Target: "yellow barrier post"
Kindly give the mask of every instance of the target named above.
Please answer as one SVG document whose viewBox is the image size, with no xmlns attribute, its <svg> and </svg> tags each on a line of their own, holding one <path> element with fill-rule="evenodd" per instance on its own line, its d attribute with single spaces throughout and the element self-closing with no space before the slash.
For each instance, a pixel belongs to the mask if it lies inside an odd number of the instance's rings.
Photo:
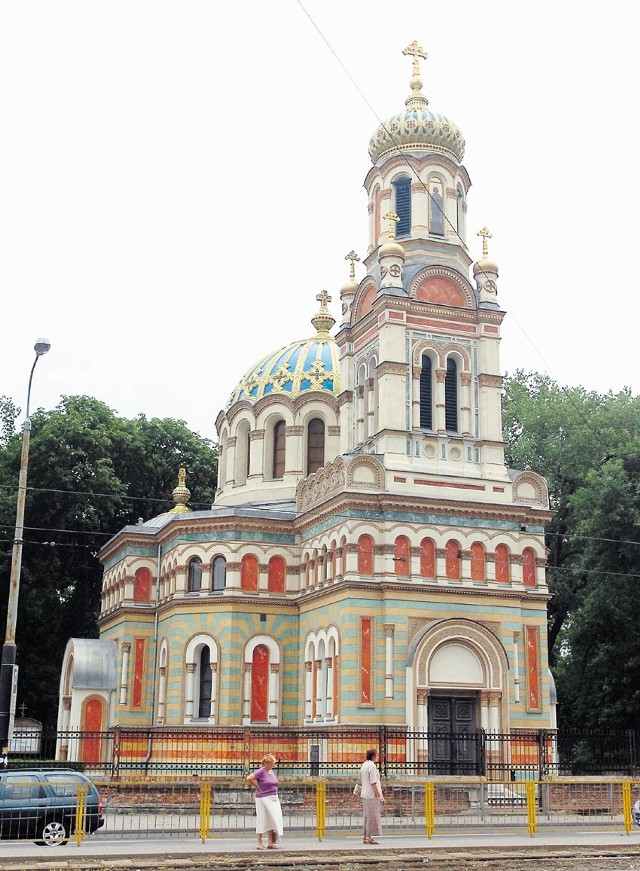
<svg viewBox="0 0 640 871">
<path fill-rule="evenodd" d="M 627 835 L 630 835 L 632 827 L 632 817 L 631 786 L 631 781 L 626 781 L 622 783 L 623 810 L 624 824 L 625 830 Z"/>
<path fill-rule="evenodd" d="M 429 839 L 432 837 L 435 825 L 435 801 L 434 799 L 435 791 L 433 782 L 427 782 L 425 785 L 425 821 L 426 833 Z"/>
<path fill-rule="evenodd" d="M 74 834 L 79 847 L 81 845 L 85 832 L 85 816 L 86 804 L 85 800 L 87 792 L 86 787 L 79 787 L 77 791 L 77 800 L 75 822 L 75 830 Z"/>
<path fill-rule="evenodd" d="M 326 829 L 326 782 L 317 782 L 316 787 L 316 832 L 318 840 L 322 840 Z"/>
<path fill-rule="evenodd" d="M 203 845 L 211 829 L 211 783 L 202 781 L 200 795 L 200 821 L 199 832 Z"/>
<path fill-rule="evenodd" d="M 527 806 L 528 814 L 528 827 L 530 836 L 533 837 L 536 831 L 536 782 L 532 781 L 528 781 L 526 784 Z"/>
</svg>

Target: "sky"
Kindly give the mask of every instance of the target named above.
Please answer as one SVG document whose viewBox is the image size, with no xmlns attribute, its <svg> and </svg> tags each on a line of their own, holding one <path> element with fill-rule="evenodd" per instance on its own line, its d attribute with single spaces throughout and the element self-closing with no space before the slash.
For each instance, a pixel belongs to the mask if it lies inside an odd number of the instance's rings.
<svg viewBox="0 0 640 871">
<path fill-rule="evenodd" d="M 422 64 L 423 89 L 433 110 L 455 120 L 466 140 L 465 165 L 471 176 L 467 242 L 474 261 L 482 255 L 477 229 L 490 228 L 489 255 L 499 264 L 499 301 L 506 312 L 500 358 L 504 374 L 520 368 L 548 373 L 556 382 L 601 391 L 640 390 L 637 344 L 638 280 L 628 273 L 638 239 L 639 178 L 631 114 L 637 82 L 634 4 L 559 2 L 389 0 L 279 0 L 225 4 L 208 0 L 77 0 L 4 0 L 0 9 L 0 392 L 24 409 L 35 340 L 44 335 L 53 346 L 35 370 L 30 408 L 53 409 L 64 395 L 86 394 L 100 399 L 122 416 L 171 417 L 215 441 L 215 418 L 244 372 L 270 351 L 314 333 L 309 320 L 317 310 L 316 294 L 327 289 L 335 318 L 340 314 L 339 288 L 348 278 L 347 252 L 366 255 L 368 216 L 363 180 L 371 165 L 367 145 L 379 122 L 404 109 L 412 66 L 401 50 L 416 39 L 430 55 Z"/>
</svg>

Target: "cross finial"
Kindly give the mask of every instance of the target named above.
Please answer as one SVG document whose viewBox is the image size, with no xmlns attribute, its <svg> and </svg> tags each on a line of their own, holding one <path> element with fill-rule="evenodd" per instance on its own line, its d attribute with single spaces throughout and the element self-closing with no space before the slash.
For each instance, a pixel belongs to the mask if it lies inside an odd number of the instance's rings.
<svg viewBox="0 0 640 871">
<path fill-rule="evenodd" d="M 352 250 L 345 256 L 345 260 L 350 260 L 350 278 L 352 281 L 355 280 L 355 262 L 359 262 L 360 260 L 359 256 L 355 253 L 356 252 Z"/>
<path fill-rule="evenodd" d="M 478 236 L 482 237 L 483 242 L 482 243 L 483 247 L 482 252 L 483 259 L 488 257 L 488 239 L 493 236 L 485 225 L 477 234 Z"/>
<path fill-rule="evenodd" d="M 388 232 L 388 236 L 390 240 L 395 238 L 395 233 L 396 229 L 395 224 L 400 221 L 400 217 L 393 211 L 389 211 L 383 218 L 389 222 Z"/>
<path fill-rule="evenodd" d="M 408 47 L 403 50 L 403 55 L 409 55 L 413 56 L 413 68 L 412 72 L 414 77 L 419 77 L 420 72 L 419 63 L 419 58 L 427 60 L 428 55 L 424 49 L 414 40 Z"/>
<path fill-rule="evenodd" d="M 330 302 L 332 298 L 326 290 L 320 291 L 320 293 L 316 295 L 316 299 L 320 302 L 322 311 L 325 311 L 329 302 Z"/>
<path fill-rule="evenodd" d="M 185 468 L 181 468 L 179 469 L 178 480 L 178 485 L 181 487 L 185 487 L 186 479 L 186 470 Z"/>
<path fill-rule="evenodd" d="M 26 704 L 23 702 L 19 707 L 20 713 L 22 718 L 24 718 L 26 708 L 27 708 Z"/>
</svg>

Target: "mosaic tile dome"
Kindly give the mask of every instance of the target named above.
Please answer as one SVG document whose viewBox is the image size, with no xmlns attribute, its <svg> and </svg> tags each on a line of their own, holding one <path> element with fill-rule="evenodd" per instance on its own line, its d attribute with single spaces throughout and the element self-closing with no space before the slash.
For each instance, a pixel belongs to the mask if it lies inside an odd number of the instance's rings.
<svg viewBox="0 0 640 871">
<path fill-rule="evenodd" d="M 405 102 L 406 110 L 393 116 L 379 126 L 371 138 L 369 145 L 369 154 L 374 164 L 380 160 L 401 152 L 421 150 L 435 151 L 446 154 L 459 162 L 464 158 L 465 142 L 459 127 L 444 115 L 433 112 L 428 108 L 428 100 L 421 90 L 422 86 L 418 62 L 419 57 L 426 59 L 427 55 L 415 42 L 402 53 L 414 56 L 414 61 L 411 82 L 412 92 Z"/>
<path fill-rule="evenodd" d="M 227 404 L 227 408 L 241 400 L 255 402 L 265 396 L 283 394 L 293 399 L 307 392 L 314 391 L 337 396 L 340 389 L 340 371 L 338 346 L 330 335 L 318 336 L 309 339 L 296 341 L 266 356 L 250 369 L 246 373 L 233 391 Z"/>
<path fill-rule="evenodd" d="M 340 369 L 339 350 L 335 340 L 328 332 L 336 323 L 327 306 L 332 299 L 325 290 L 315 297 L 321 302 L 320 309 L 311 320 L 317 332 L 314 337 L 294 342 L 266 356 L 247 372 L 233 391 L 227 405 L 227 409 L 236 402 L 243 400 L 253 403 L 266 396 L 282 394 L 294 399 L 307 392 L 322 392 L 336 397 L 340 390 Z"/>
</svg>

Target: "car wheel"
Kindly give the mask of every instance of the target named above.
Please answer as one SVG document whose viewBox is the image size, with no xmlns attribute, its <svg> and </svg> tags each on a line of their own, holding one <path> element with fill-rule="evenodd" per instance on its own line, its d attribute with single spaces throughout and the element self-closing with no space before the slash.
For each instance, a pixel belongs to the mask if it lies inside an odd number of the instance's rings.
<svg viewBox="0 0 640 871">
<path fill-rule="evenodd" d="M 51 846 L 52 847 L 68 843 L 68 832 L 65 824 L 58 820 L 46 820 L 40 824 L 38 835 L 37 845 Z"/>
</svg>

